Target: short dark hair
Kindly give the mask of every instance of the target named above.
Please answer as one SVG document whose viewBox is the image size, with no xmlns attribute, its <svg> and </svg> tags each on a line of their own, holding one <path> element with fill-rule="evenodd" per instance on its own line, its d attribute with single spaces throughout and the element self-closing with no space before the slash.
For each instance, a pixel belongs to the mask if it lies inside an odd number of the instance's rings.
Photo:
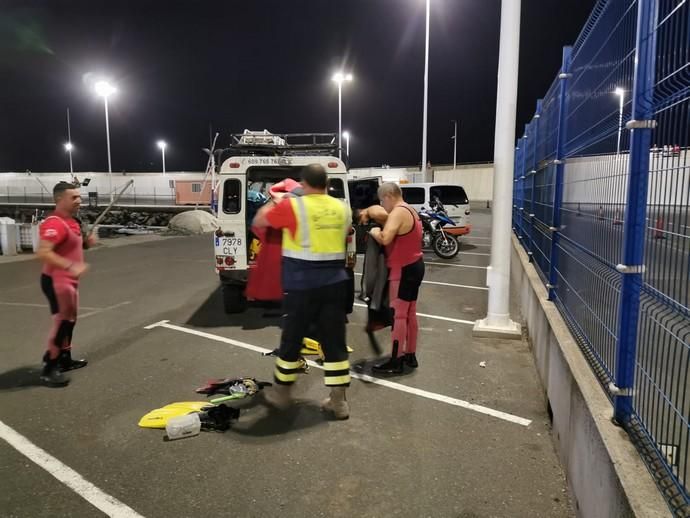
<svg viewBox="0 0 690 518">
<path fill-rule="evenodd" d="M 65 191 L 78 188 L 77 186 L 69 182 L 61 181 L 55 185 L 53 189 L 53 196 L 55 200 L 62 195 Z"/>
<path fill-rule="evenodd" d="M 327 174 L 323 166 L 316 164 L 312 164 L 303 168 L 301 174 L 301 179 L 309 186 L 316 189 L 326 189 L 327 185 Z"/>
</svg>

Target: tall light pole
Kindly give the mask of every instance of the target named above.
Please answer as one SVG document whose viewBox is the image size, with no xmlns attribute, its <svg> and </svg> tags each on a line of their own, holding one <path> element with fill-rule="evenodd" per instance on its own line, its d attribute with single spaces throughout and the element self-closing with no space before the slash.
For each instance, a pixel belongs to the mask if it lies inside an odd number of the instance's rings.
<svg viewBox="0 0 690 518">
<path fill-rule="evenodd" d="M 64 148 L 66 152 L 67 152 L 69 156 L 70 172 L 73 176 L 73 170 L 72 153 L 73 147 L 74 147 L 72 143 L 68 141 L 68 142 L 64 144 Z"/>
<path fill-rule="evenodd" d="M 502 337 L 519 339 L 521 335 L 520 324 L 511 320 L 509 303 L 510 291 L 511 231 L 516 115 L 520 30 L 520 18 L 521 0 L 502 0 L 500 20 L 500 41 L 494 151 L 494 185 L 492 210 L 491 263 L 487 270 L 488 306 L 486 318 L 476 322 L 473 332 L 474 336 L 483 336 Z"/>
<path fill-rule="evenodd" d="M 424 82 L 424 96 L 423 119 L 422 155 L 421 171 L 426 173 L 427 155 L 427 130 L 428 108 L 428 80 L 429 58 L 429 39 L 430 17 L 430 0 L 426 0 L 426 24 L 425 47 L 425 59 Z"/>
<path fill-rule="evenodd" d="M 345 74 L 342 72 L 338 72 L 333 75 L 332 80 L 337 83 L 338 87 L 338 102 L 339 124 L 338 132 L 339 138 L 338 142 L 339 152 L 339 159 L 343 160 L 342 159 L 342 86 L 345 81 L 350 82 L 354 79 L 351 73 Z"/>
<path fill-rule="evenodd" d="M 160 140 L 157 143 L 157 147 L 161 150 L 162 156 L 162 172 L 164 176 L 166 173 L 165 156 L 165 152 L 167 145 L 166 141 Z"/>
<path fill-rule="evenodd" d="M 618 127 L 617 146 L 617 150 L 616 154 L 618 155 L 620 154 L 621 138 L 623 122 L 623 114 L 625 91 L 623 88 L 618 87 L 614 91 L 615 95 L 619 96 L 619 122 Z"/>
<path fill-rule="evenodd" d="M 71 130 L 70 121 L 69 108 L 67 108 L 67 124 L 68 138 L 67 142 L 64 146 L 69 155 L 70 172 L 73 176 L 73 166 L 72 155 L 73 145 L 71 139 Z"/>
<path fill-rule="evenodd" d="M 113 201 L 112 170 L 110 144 L 109 128 L 108 105 L 108 97 L 117 92 L 116 88 L 106 81 L 102 80 L 95 83 L 94 87 L 97 95 L 103 98 L 104 103 L 106 130 L 107 147 L 108 163 L 109 181 L 110 201 Z"/>
<path fill-rule="evenodd" d="M 342 135 L 346 142 L 346 156 L 348 164 L 349 166 L 349 159 L 350 139 L 350 134 L 348 131 L 344 131 Z"/>
<path fill-rule="evenodd" d="M 454 135 L 452 139 L 453 139 L 454 143 L 454 153 L 453 170 L 457 169 L 456 168 L 457 162 L 457 128 L 458 124 L 457 120 L 451 120 L 454 124 Z"/>
</svg>

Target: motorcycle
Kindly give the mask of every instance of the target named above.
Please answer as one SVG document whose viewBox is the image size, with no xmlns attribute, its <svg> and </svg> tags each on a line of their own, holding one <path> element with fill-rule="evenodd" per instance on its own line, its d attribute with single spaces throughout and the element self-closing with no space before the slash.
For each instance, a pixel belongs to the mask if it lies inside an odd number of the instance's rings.
<svg viewBox="0 0 690 518">
<path fill-rule="evenodd" d="M 460 247 L 455 233 L 456 223 L 448 216 L 443 205 L 436 196 L 430 204 L 430 210 L 423 207 L 419 212 L 423 230 L 422 243 L 423 248 L 432 248 L 436 254 L 443 259 L 451 259 L 457 255 Z M 446 225 L 454 228 L 444 229 Z"/>
</svg>

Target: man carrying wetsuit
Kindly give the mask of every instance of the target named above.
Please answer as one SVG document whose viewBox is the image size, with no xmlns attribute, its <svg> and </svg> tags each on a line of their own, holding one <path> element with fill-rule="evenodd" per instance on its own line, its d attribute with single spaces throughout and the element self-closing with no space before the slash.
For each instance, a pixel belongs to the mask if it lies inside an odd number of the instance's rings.
<svg viewBox="0 0 690 518">
<path fill-rule="evenodd" d="M 390 360 L 374 366 L 372 371 L 384 374 L 403 374 L 405 365 L 414 368 L 419 367 L 416 355 L 418 328 L 416 305 L 419 289 L 424 276 L 424 265 L 422 249 L 422 225 L 416 211 L 404 202 L 400 188 L 396 183 L 386 182 L 379 187 L 378 194 L 381 204 L 372 206 L 359 213 L 363 224 L 371 219 L 382 225 L 383 229 L 376 227 L 370 231 L 371 237 L 385 247 L 386 261 L 389 271 L 389 291 L 390 305 L 394 312 L 394 320 L 392 334 L 392 352 Z"/>
</svg>

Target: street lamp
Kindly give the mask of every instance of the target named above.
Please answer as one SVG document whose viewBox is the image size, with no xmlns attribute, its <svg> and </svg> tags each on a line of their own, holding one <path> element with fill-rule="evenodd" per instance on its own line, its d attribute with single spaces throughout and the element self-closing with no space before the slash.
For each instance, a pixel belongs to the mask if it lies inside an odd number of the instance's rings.
<svg viewBox="0 0 690 518">
<path fill-rule="evenodd" d="M 617 150 L 616 154 L 619 155 L 620 153 L 621 138 L 623 122 L 623 112 L 625 92 L 624 88 L 616 87 L 614 91 L 615 95 L 619 96 L 619 120 L 618 129 L 617 146 Z"/>
<path fill-rule="evenodd" d="M 108 161 L 109 182 L 110 198 L 111 203 L 113 200 L 112 173 L 110 143 L 109 128 L 108 105 L 108 97 L 117 92 L 116 88 L 106 81 L 105 80 L 101 80 L 95 83 L 94 88 L 97 95 L 103 98 L 104 102 L 106 130 Z"/>
<path fill-rule="evenodd" d="M 160 140 L 157 143 L 158 148 L 161 150 L 162 156 L 162 170 L 164 176 L 166 173 L 165 156 L 165 152 L 167 145 L 166 141 Z"/>
<path fill-rule="evenodd" d="M 452 139 L 454 142 L 454 163 L 453 167 L 454 171 L 456 169 L 457 161 L 457 128 L 458 124 L 457 120 L 451 120 L 454 124 L 454 137 L 453 135 Z"/>
<path fill-rule="evenodd" d="M 72 143 L 68 142 L 64 144 L 64 147 L 65 151 L 69 154 L 70 173 L 73 174 L 73 166 L 72 155 L 72 151 L 74 147 Z"/>
<path fill-rule="evenodd" d="M 337 72 L 332 76 L 332 80 L 337 83 L 338 87 L 338 101 L 339 123 L 338 133 L 339 137 L 339 159 L 342 159 L 342 86 L 345 81 L 350 82 L 354 79 L 351 73 L 346 74 L 342 72 Z"/>
<path fill-rule="evenodd" d="M 424 82 L 424 96 L 423 119 L 422 155 L 421 171 L 426 173 L 427 155 L 427 130 L 428 108 L 428 80 L 429 58 L 429 39 L 430 17 L 430 0 L 426 0 L 426 24 L 425 47 L 425 59 Z"/>
<path fill-rule="evenodd" d="M 342 135 L 346 142 L 346 155 L 349 166 L 349 158 L 350 138 L 350 133 L 347 131 L 343 131 Z"/>
</svg>

